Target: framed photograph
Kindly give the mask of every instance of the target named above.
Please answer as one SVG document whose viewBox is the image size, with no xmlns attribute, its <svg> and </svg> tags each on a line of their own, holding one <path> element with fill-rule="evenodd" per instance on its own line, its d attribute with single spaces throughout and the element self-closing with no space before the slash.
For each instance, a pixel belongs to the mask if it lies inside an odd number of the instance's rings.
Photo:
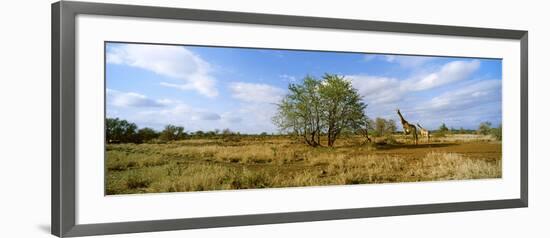
<svg viewBox="0 0 550 238">
<path fill-rule="evenodd" d="M 528 203 L 527 177 L 528 155 L 527 126 L 528 43 L 526 31 L 248 13 L 63 1 L 52 4 L 52 234 L 63 237 L 358 218 L 525 207 Z"/>
</svg>

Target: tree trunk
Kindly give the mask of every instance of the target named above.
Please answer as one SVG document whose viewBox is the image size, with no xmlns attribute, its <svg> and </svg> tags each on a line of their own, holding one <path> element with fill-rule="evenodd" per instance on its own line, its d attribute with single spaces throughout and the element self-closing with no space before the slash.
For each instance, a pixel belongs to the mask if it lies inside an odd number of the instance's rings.
<svg viewBox="0 0 550 238">
<path fill-rule="evenodd" d="M 328 146 L 332 147 L 334 145 L 335 137 L 335 132 L 332 131 L 328 133 Z"/>
<path fill-rule="evenodd" d="M 327 132 L 327 136 L 328 146 L 331 147 L 332 147 L 333 144 L 332 139 L 332 135 L 331 137 L 333 129 L 332 125 L 329 125 L 328 131 Z"/>
<path fill-rule="evenodd" d="M 315 138 L 316 133 L 309 133 L 309 136 L 312 138 L 308 138 L 308 134 L 305 133 L 304 135 L 304 139 L 309 146 L 316 147 L 319 145 L 321 145 L 315 140 L 316 136 Z"/>
</svg>

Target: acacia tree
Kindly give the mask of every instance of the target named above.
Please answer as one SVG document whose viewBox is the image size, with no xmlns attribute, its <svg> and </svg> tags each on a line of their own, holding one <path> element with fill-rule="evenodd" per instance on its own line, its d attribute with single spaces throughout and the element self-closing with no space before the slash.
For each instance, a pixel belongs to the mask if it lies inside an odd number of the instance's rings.
<svg viewBox="0 0 550 238">
<path fill-rule="evenodd" d="M 439 128 L 439 132 L 444 133 L 448 132 L 449 130 L 446 125 L 447 124 L 443 123 L 442 124 Z"/>
<path fill-rule="evenodd" d="M 284 97 L 278 105 L 278 112 L 272 121 L 278 126 L 280 130 L 290 132 L 302 136 L 307 144 L 314 147 L 320 145 L 321 128 L 323 127 L 321 119 L 322 115 L 321 108 L 321 99 L 319 93 L 320 82 L 311 76 L 306 76 L 304 79 L 302 84 L 290 84 L 288 88 L 290 93 Z"/>
<path fill-rule="evenodd" d="M 184 127 L 172 125 L 170 124 L 168 125 L 166 125 L 164 129 L 160 134 L 159 139 L 166 141 L 176 140 L 180 140 L 185 138 L 186 133 L 184 131 Z"/>
<path fill-rule="evenodd" d="M 394 119 L 390 119 L 388 122 L 388 126 L 387 129 L 390 134 L 392 134 L 396 132 L 397 131 L 397 127 L 396 122 Z"/>
<path fill-rule="evenodd" d="M 386 132 L 387 126 L 387 120 L 386 120 L 383 118 L 377 117 L 375 120 L 375 132 L 377 136 L 381 136 L 385 135 L 387 131 Z"/>
<path fill-rule="evenodd" d="M 487 121 L 485 122 L 480 123 L 478 130 L 478 133 L 483 135 L 487 135 L 491 133 L 492 126 L 491 122 Z"/>
<path fill-rule="evenodd" d="M 373 124 L 374 126 L 374 121 L 371 119 L 365 116 L 365 118 L 361 121 L 359 121 L 358 129 L 356 130 L 356 134 L 362 135 L 366 140 L 366 142 L 372 142 L 371 138 L 369 136 L 369 131 L 373 131 L 374 129 Z"/>
<path fill-rule="evenodd" d="M 302 84 L 289 84 L 289 92 L 281 101 L 278 105 L 278 111 L 273 120 L 280 130 L 294 133 L 303 137 L 306 143 L 311 146 L 317 146 L 321 145 L 320 140 L 321 134 L 327 135 L 328 146 L 333 146 L 338 136 L 345 130 L 355 131 L 365 124 L 366 117 L 364 113 L 366 106 L 357 92 L 352 86 L 350 82 L 336 75 L 326 74 L 320 81 L 310 76 L 305 77 Z"/>
<path fill-rule="evenodd" d="M 393 134 L 396 130 L 397 128 L 395 120 L 391 119 L 387 120 L 383 118 L 377 117 L 375 121 L 375 130 L 376 135 L 380 136 L 384 136 Z"/>
<path fill-rule="evenodd" d="M 328 141 L 328 146 L 333 146 L 335 141 L 342 131 L 347 129 L 356 130 L 365 119 L 366 117 L 364 111 L 367 105 L 362 102 L 362 98 L 351 84 L 351 82 L 346 80 L 342 77 L 330 74 L 325 74 L 319 88 L 319 93 L 321 100 L 321 104 L 323 107 L 323 120 L 326 124 L 326 133 Z"/>
</svg>

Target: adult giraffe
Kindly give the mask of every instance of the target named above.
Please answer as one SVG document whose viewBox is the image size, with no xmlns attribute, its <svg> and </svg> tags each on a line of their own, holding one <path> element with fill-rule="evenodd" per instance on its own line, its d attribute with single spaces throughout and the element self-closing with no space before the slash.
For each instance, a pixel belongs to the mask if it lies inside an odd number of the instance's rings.
<svg viewBox="0 0 550 238">
<path fill-rule="evenodd" d="M 397 113 L 399 116 L 401 120 L 401 123 L 403 127 L 404 134 L 407 135 L 412 133 L 412 135 L 416 146 L 418 143 L 418 141 L 417 128 L 413 125 L 407 122 L 402 115 L 399 109 L 397 109 Z"/>
</svg>

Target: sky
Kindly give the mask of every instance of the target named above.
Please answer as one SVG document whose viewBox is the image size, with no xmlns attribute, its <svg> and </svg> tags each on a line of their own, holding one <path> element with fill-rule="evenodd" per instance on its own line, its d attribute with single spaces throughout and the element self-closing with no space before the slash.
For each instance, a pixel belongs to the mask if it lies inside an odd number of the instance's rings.
<svg viewBox="0 0 550 238">
<path fill-rule="evenodd" d="M 113 43 L 106 43 L 106 93 L 107 117 L 124 119 L 137 124 L 140 128 L 149 127 L 159 130 L 168 124 L 183 126 L 188 131 L 225 129 L 251 134 L 264 132 L 273 133 L 279 132 L 271 119 L 276 111 L 276 105 L 287 93 L 289 83 L 299 83 L 307 74 L 320 79 L 325 73 L 338 74 L 350 81 L 367 105 L 366 114 L 371 118 L 381 117 L 400 121 L 395 109 L 399 108 L 407 121 L 432 130 L 444 123 L 450 128 L 476 129 L 481 122 L 488 121 L 495 126 L 501 125 L 502 103 L 502 65 L 500 59 L 438 57 L 338 52 L 283 50 L 219 47 Z"/>
</svg>

